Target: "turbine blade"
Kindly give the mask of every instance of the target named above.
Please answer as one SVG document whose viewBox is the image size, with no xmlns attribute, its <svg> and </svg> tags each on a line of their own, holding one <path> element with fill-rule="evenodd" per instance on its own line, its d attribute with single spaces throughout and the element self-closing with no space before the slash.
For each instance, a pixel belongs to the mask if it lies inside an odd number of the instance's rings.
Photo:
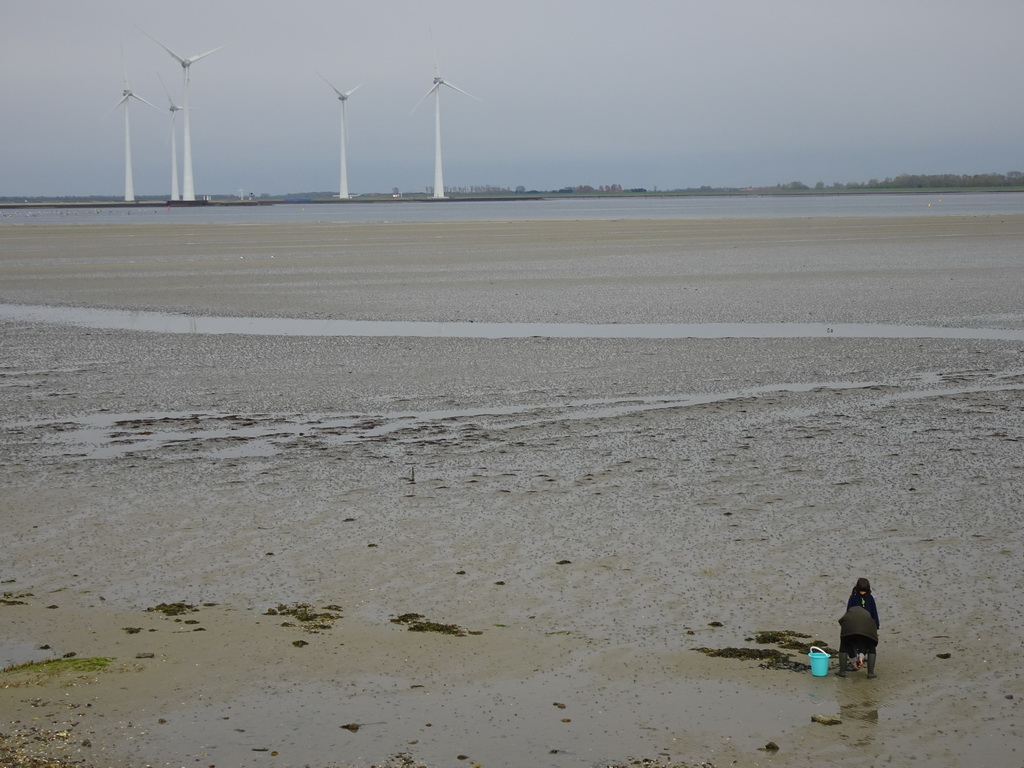
<svg viewBox="0 0 1024 768">
<path fill-rule="evenodd" d="M 162 112 L 162 110 L 158 107 L 141 97 L 136 94 L 132 93 L 131 96 L 136 99 L 149 106 L 157 110 Z"/>
<path fill-rule="evenodd" d="M 410 114 L 418 108 L 420 104 L 436 91 L 439 87 L 441 83 L 435 83 L 428 91 L 417 103 L 411 111 Z"/>
<path fill-rule="evenodd" d="M 129 97 L 126 95 L 121 98 L 112 108 L 105 113 L 104 120 L 108 118 L 110 114 L 117 110 Z"/>
<path fill-rule="evenodd" d="M 172 113 L 175 111 L 176 107 L 167 87 L 161 76 L 158 71 L 157 74 L 169 103 Z"/>
<path fill-rule="evenodd" d="M 443 84 L 457 91 L 458 92 L 470 97 L 478 101 L 482 101 L 477 97 L 473 95 L 458 87 L 452 83 L 448 81 L 443 81 Z"/>
<path fill-rule="evenodd" d="M 183 66 L 185 66 L 187 60 L 169 48 L 161 42 L 140 27 L 136 27 L 148 37 L 159 45 L 173 57 L 177 61 Z"/>
<path fill-rule="evenodd" d="M 430 40 L 431 51 L 435 66 L 435 75 L 439 78 L 441 77 L 439 63 L 434 42 L 432 27 L 428 28 L 429 41 Z"/>
<path fill-rule="evenodd" d="M 204 53 L 193 56 L 188 58 L 187 62 L 189 65 L 218 51 L 225 47 L 225 45 L 221 45 Z"/>
<path fill-rule="evenodd" d="M 362 84 L 360 84 L 343 94 L 345 98 L 347 98 L 353 94 L 354 92 L 360 88 Z"/>
<path fill-rule="evenodd" d="M 126 90 L 130 90 L 127 70 L 126 63 L 123 50 L 123 43 L 120 47 L 121 58 L 123 74 L 123 78 Z"/>
<path fill-rule="evenodd" d="M 344 94 L 324 77 L 321 73 L 317 72 L 318 76 L 327 84 L 332 88 L 339 98 L 341 98 L 347 94 Z"/>
</svg>

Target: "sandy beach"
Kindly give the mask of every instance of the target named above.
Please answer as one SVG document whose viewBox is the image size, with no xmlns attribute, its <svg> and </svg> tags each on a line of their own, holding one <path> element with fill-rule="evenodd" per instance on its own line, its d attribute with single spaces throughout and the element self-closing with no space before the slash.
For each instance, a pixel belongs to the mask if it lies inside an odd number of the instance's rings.
<svg viewBox="0 0 1024 768">
<path fill-rule="evenodd" d="M 866 324 L 1021 331 L 1024 216 L 926 216 L 911 218 L 224 225 L 146 224 L 3 225 L 0 229 L 0 303 L 243 317 L 496 323 L 814 323 L 822 335 L 788 338 L 589 338 L 345 337 L 148 332 L 9 318 L 0 322 L 0 448 L 2 485 L 0 666 L 71 656 L 62 664 L 0 672 L 0 747 L 96 766 L 370 766 L 408 754 L 415 765 L 576 768 L 651 759 L 650 766 L 1019 765 L 1024 758 L 1020 515 L 1024 498 L 1024 339 L 830 336 L 833 324 Z M 697 648 L 777 648 L 754 634 L 785 629 L 838 648 L 838 619 L 859 576 L 871 578 L 881 618 L 877 676 L 819 677 L 746 659 L 710 657 Z M 416 632 L 393 620 L 408 613 L 458 630 Z M 304 622 L 287 611 L 302 603 L 327 616 Z M 193 607 L 176 616 L 146 609 L 177 602 Z"/>
</svg>

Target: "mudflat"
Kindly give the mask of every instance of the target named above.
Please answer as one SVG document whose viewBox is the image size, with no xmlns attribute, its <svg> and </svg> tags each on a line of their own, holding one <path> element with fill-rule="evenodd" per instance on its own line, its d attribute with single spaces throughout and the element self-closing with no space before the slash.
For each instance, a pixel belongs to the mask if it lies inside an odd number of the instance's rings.
<svg viewBox="0 0 1024 768">
<path fill-rule="evenodd" d="M 424 765 L 593 766 L 646 758 L 668 765 L 1012 764 L 1023 751 L 1020 594 L 1024 342 L 960 338 L 375 338 L 142 332 L 10 319 L 0 324 L 0 471 L 4 487 L 0 664 L 68 658 L 67 662 L 0 672 L 0 730 L 5 748 L 106 765 L 372 765 L 401 754 Z M 0 303 L 241 316 L 483 322 L 646 323 L 871 323 L 929 327 L 1024 329 L 1020 295 L 1024 216 L 905 218 L 229 225 L 138 224 L 4 225 L 0 231 Z M 783 630 L 799 643 L 838 647 L 838 618 L 859 575 L 871 578 L 881 618 L 877 676 L 812 677 L 805 652 L 756 633 Z M 797 664 L 755 658 L 751 650 L 779 650 Z M 746 649 L 719 658 L 696 649 Z"/>
</svg>

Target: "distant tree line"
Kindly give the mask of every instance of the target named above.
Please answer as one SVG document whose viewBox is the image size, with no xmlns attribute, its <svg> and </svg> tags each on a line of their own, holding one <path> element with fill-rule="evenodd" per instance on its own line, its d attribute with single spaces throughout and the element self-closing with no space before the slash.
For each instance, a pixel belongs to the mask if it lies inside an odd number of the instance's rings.
<svg viewBox="0 0 1024 768">
<path fill-rule="evenodd" d="M 1005 174 L 997 173 L 967 174 L 902 174 L 882 180 L 873 178 L 866 182 L 833 183 L 829 188 L 835 190 L 892 189 L 917 189 L 940 188 L 944 189 L 1018 187 L 1024 186 L 1024 174 L 1020 171 L 1011 171 Z M 778 189 L 799 191 L 812 189 L 802 182 L 795 181 L 777 185 Z M 824 182 L 819 181 L 814 186 L 815 191 L 826 189 Z"/>
<path fill-rule="evenodd" d="M 768 187 L 720 187 L 702 186 L 659 191 L 655 186 L 652 192 L 643 187 L 624 188 L 619 183 L 595 186 L 583 184 L 548 190 L 528 189 L 522 185 L 511 188 L 495 185 L 477 185 L 446 188 L 446 194 L 471 196 L 478 195 L 507 196 L 518 194 L 538 195 L 543 194 L 619 195 L 628 194 L 729 194 L 746 193 L 824 191 L 836 192 L 849 191 L 931 189 L 973 189 L 1024 188 L 1024 171 L 1011 171 L 1007 173 L 955 174 L 902 174 L 882 180 L 872 178 L 866 182 L 836 182 L 828 186 L 820 180 L 811 187 L 799 180 Z M 104 195 L 58 196 L 0 196 L 0 203 L 24 203 L 69 202 L 85 203 L 109 201 L 116 196 Z M 261 194 L 248 196 L 262 200 L 284 199 L 289 200 L 305 199 L 325 200 L 336 198 L 336 194 L 327 190 L 279 195 Z M 163 196 L 140 196 L 138 202 L 163 201 Z M 213 200 L 239 199 L 237 195 L 210 195 Z M 382 196 L 384 193 L 364 193 L 368 197 Z M 399 197 L 399 190 L 394 188 L 391 195 Z M 426 195 L 432 194 L 432 187 L 427 187 Z"/>
<path fill-rule="evenodd" d="M 866 187 L 871 188 L 898 188 L 903 189 L 926 188 L 966 188 L 1019 186 L 1024 185 L 1024 173 L 1017 171 L 1011 171 L 1005 174 L 995 173 L 969 174 L 936 174 L 932 175 L 910 174 L 902 174 L 882 180 L 872 179 L 865 184 L 849 183 L 846 188 Z"/>
<path fill-rule="evenodd" d="M 661 194 L 761 192 L 776 190 L 784 192 L 821 191 L 908 189 L 946 189 L 1019 188 L 1024 187 L 1024 174 L 1020 171 L 1011 171 L 1005 174 L 997 173 L 967 174 L 902 174 L 882 180 L 872 179 L 866 182 L 836 182 L 828 186 L 820 180 L 812 187 L 800 181 L 779 184 L 773 187 L 715 187 L 704 185 L 699 187 L 681 188 L 659 192 L 655 186 L 654 193 Z M 640 187 L 625 189 L 619 184 L 593 186 L 584 184 L 564 187 L 551 191 L 560 194 L 649 194 L 648 189 Z"/>
<path fill-rule="evenodd" d="M 620 184 L 613 184 L 594 187 L 590 185 L 581 185 L 564 187 L 553 191 L 562 194 L 621 194 L 624 192 L 643 194 L 649 191 L 645 188 L 632 188 L 624 190 Z"/>
</svg>

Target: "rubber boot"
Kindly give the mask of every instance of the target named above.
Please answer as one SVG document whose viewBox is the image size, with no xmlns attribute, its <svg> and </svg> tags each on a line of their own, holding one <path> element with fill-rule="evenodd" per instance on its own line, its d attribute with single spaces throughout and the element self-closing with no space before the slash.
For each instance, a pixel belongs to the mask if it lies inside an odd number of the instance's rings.
<svg viewBox="0 0 1024 768">
<path fill-rule="evenodd" d="M 838 655 L 839 663 L 839 668 L 836 673 L 837 676 L 842 677 L 847 677 L 847 671 L 848 655 L 844 653 L 840 652 Z"/>
<path fill-rule="evenodd" d="M 876 653 L 867 653 L 867 678 L 872 679 L 876 677 L 875 671 L 876 657 Z"/>
</svg>

